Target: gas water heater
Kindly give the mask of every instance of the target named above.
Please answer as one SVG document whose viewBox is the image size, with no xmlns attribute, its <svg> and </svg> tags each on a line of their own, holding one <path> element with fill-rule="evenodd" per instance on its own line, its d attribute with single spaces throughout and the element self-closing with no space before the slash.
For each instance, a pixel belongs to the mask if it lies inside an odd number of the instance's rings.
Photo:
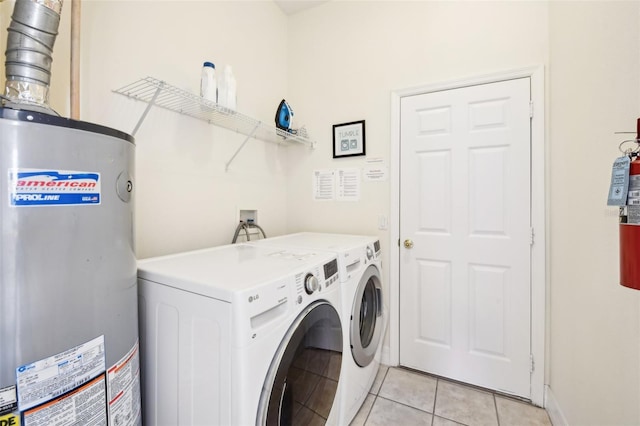
<svg viewBox="0 0 640 426">
<path fill-rule="evenodd" d="M 19 419 L 21 425 L 141 425 L 137 308 L 136 263 L 134 250 L 133 183 L 134 145 L 132 136 L 106 127 L 31 111 L 0 108 L 0 221 L 2 228 L 0 243 L 0 419 Z"/>
</svg>

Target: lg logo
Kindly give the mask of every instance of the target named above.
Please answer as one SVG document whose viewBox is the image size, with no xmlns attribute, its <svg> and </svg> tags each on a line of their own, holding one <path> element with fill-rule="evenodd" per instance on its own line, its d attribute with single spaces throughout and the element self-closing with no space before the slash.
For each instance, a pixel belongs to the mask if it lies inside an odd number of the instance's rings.
<svg viewBox="0 0 640 426">
<path fill-rule="evenodd" d="M 257 294 L 255 295 L 249 296 L 248 300 L 249 302 L 250 303 L 259 299 L 259 294 Z"/>
</svg>

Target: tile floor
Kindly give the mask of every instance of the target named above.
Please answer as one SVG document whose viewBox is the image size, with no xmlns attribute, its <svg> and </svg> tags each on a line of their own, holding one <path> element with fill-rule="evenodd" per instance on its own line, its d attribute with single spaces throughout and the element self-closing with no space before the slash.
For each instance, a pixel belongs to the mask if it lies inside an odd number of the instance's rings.
<svg viewBox="0 0 640 426">
<path fill-rule="evenodd" d="M 351 426 L 411 426 L 415 425 L 444 426 L 466 425 L 473 426 L 551 426 L 551 422 L 545 410 L 520 401 L 487 391 L 404 369 L 381 366 L 375 381 L 369 394 Z"/>
</svg>

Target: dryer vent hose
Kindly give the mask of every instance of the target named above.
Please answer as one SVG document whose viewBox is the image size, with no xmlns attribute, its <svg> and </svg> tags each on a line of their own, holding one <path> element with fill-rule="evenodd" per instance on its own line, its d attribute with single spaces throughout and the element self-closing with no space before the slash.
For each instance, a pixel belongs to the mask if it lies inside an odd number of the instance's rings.
<svg viewBox="0 0 640 426">
<path fill-rule="evenodd" d="M 8 32 L 5 67 L 6 79 L 4 96 L 21 108 L 30 109 L 29 105 L 41 107 L 51 113 L 49 105 L 49 90 L 53 49 L 58 30 L 62 5 L 62 0 L 16 0 L 11 21 Z"/>
</svg>

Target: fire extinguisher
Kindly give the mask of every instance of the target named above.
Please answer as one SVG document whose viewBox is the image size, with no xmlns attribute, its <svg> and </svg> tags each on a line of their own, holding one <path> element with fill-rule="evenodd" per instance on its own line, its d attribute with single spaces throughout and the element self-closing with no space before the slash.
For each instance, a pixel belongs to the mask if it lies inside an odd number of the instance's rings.
<svg viewBox="0 0 640 426">
<path fill-rule="evenodd" d="M 620 246 L 620 284 L 633 289 L 640 290 L 640 180 L 640 157 L 637 151 L 632 154 L 632 160 L 629 166 L 629 182 L 626 206 L 620 208 L 619 240 Z M 640 144 L 640 119 L 637 120 L 637 134 L 634 142 Z"/>
</svg>

